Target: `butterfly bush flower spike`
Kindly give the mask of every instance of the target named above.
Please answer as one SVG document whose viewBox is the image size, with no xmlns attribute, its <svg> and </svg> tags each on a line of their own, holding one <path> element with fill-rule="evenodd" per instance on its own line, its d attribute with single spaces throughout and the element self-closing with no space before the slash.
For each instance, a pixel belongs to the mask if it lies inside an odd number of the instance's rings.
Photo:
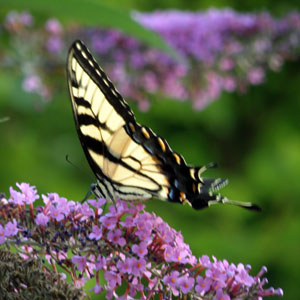
<svg viewBox="0 0 300 300">
<path fill-rule="evenodd" d="M 13 245 L 24 254 L 22 259 L 35 258 L 39 257 L 47 260 L 51 266 L 59 265 L 70 274 L 75 286 L 83 288 L 92 277 L 96 277 L 96 285 L 90 290 L 97 294 L 105 294 L 106 299 L 149 299 L 157 296 L 163 299 L 172 299 L 172 295 L 182 300 L 187 296 L 197 299 L 261 299 L 268 296 L 282 296 L 282 289 L 264 288 L 268 280 L 263 277 L 266 271 L 264 266 L 256 276 L 250 275 L 250 266 L 241 264 L 237 265 L 204 255 L 197 259 L 192 253 L 189 246 L 185 243 L 181 234 L 173 229 L 159 217 L 144 210 L 144 205 L 127 203 L 119 200 L 96 218 L 95 210 L 102 210 L 105 202 L 101 199 L 90 202 L 89 210 L 85 205 L 68 200 L 55 194 L 42 195 L 42 205 L 32 208 L 33 218 L 28 208 L 39 196 L 35 188 L 27 184 L 17 184 L 19 191 L 11 187 L 9 201 L 0 201 L 0 243 L 2 248 Z M 101 274 L 105 280 L 100 283 Z"/>
<path fill-rule="evenodd" d="M 59 95 L 65 87 L 61 75 L 65 65 L 64 56 L 68 41 L 82 35 L 93 51 L 97 53 L 106 70 L 124 97 L 137 101 L 139 109 L 144 111 L 150 108 L 150 94 L 158 93 L 165 98 L 172 98 L 181 101 L 191 101 L 195 109 L 200 110 L 219 98 L 223 92 L 245 92 L 250 85 L 258 85 L 266 81 L 267 70 L 279 71 L 285 61 L 299 59 L 300 23 L 300 16 L 298 12 L 291 12 L 277 19 L 271 16 L 267 11 L 254 13 L 241 13 L 229 8 L 223 9 L 212 8 L 205 11 L 192 12 L 175 10 L 158 11 L 150 13 L 132 12 L 132 18 L 142 26 L 155 32 L 176 52 L 181 59 L 175 59 L 169 55 L 151 47 L 117 30 L 98 27 L 87 27 L 71 24 L 62 24 L 55 18 L 48 19 L 41 27 L 40 22 L 34 23 L 34 17 L 28 12 L 9 12 L 2 20 L 4 30 L 7 34 L 8 49 L 3 49 L 0 55 L 0 61 L 10 61 L 12 64 L 4 64 L 5 69 L 12 70 L 17 67 L 24 73 L 23 87 L 24 91 L 36 94 L 48 102 L 54 95 L 55 90 Z M 52 78 L 58 78 L 54 87 Z M 29 43 L 36 40 L 42 41 L 39 43 Z M 34 53 L 34 60 L 30 53 Z M 18 56 L 23 59 L 14 59 Z"/>
</svg>

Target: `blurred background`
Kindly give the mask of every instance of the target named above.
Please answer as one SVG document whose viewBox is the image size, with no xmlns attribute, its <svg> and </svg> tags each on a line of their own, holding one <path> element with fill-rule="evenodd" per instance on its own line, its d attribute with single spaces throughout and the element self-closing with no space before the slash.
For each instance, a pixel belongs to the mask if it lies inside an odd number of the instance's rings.
<svg viewBox="0 0 300 300">
<path fill-rule="evenodd" d="M 126 0 L 121 4 L 116 0 L 92 2 L 80 0 L 58 3 L 51 1 L 11 1 L 2 0 L 0 38 L 0 155 L 1 159 L 0 192 L 8 193 L 9 187 L 18 182 L 27 182 L 37 187 L 39 193 L 56 192 L 69 199 L 81 201 L 93 180 L 93 175 L 86 161 L 76 133 L 68 95 L 64 67 L 68 48 L 76 37 L 84 40 L 132 107 L 139 123 L 147 125 L 167 140 L 172 148 L 183 155 L 188 163 L 197 166 L 217 161 L 219 168 L 207 171 L 205 176 L 229 178 L 229 184 L 221 193 L 231 199 L 256 203 L 262 207 L 262 213 L 251 212 L 235 207 L 218 205 L 202 211 L 195 211 L 189 207 L 154 200 L 147 202 L 147 211 L 153 211 L 182 234 L 196 256 L 206 254 L 235 263 L 241 262 L 252 266 L 251 274 L 255 275 L 263 265 L 267 266 L 269 285 L 283 288 L 285 299 L 299 299 L 300 265 L 300 87 L 299 60 L 300 32 L 299 1 L 217 1 L 192 1 L 174 0 L 148 1 Z M 85 171 L 80 171 L 65 161 L 67 153 L 72 162 Z M 164 10 L 165 15 L 153 13 L 159 9 Z M 203 44 L 192 43 L 197 37 Z M 199 12 L 195 16 L 186 11 Z M 178 10 L 167 14 L 170 9 Z"/>
</svg>

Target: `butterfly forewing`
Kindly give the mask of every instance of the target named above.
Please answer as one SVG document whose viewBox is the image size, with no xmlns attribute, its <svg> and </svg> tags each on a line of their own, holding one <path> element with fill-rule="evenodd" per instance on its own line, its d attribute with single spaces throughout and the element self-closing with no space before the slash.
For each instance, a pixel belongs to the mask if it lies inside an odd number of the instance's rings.
<svg viewBox="0 0 300 300">
<path fill-rule="evenodd" d="M 94 60 L 84 45 L 79 41 L 75 42 L 69 53 L 68 64 L 68 70 L 69 88 L 77 130 L 84 150 L 90 164 L 98 179 L 103 180 L 103 177 L 112 180 L 118 192 L 126 191 L 134 193 L 132 188 L 140 188 L 148 191 L 142 194 L 135 189 L 136 194 L 146 197 L 147 199 L 151 197 L 150 191 L 157 194 L 161 189 L 161 185 L 157 181 L 153 179 L 154 175 L 162 178 L 162 182 L 167 182 L 165 176 L 161 174 L 161 170 L 155 158 L 150 155 L 140 144 L 136 143 L 126 131 L 125 125 L 129 123 L 134 127 L 136 123 L 133 113 L 125 101 L 115 89 L 110 81 Z"/>
</svg>

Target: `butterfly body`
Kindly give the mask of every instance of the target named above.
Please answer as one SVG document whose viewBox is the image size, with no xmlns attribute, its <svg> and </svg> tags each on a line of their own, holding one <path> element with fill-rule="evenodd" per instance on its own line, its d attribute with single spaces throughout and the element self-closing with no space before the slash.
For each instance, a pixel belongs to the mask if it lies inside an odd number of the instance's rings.
<svg viewBox="0 0 300 300">
<path fill-rule="evenodd" d="M 214 203 L 232 203 L 228 199 L 215 194 L 214 191 L 225 185 L 227 181 L 223 179 L 212 179 L 202 178 L 201 175 L 208 167 L 195 167 L 187 165 L 183 157 L 171 149 L 166 140 L 155 133 L 149 128 L 141 125 L 137 122 L 133 113 L 127 103 L 116 89 L 102 69 L 97 63 L 84 44 L 80 41 L 75 41 L 71 47 L 68 55 L 67 70 L 68 84 L 76 127 L 84 151 L 90 165 L 97 178 L 97 183 L 92 190 L 96 196 L 112 200 L 120 199 L 131 201 L 144 201 L 154 197 L 166 201 L 186 203 L 198 210 Z M 252 204 L 246 203 L 239 205 L 248 208 L 253 208 Z"/>
</svg>

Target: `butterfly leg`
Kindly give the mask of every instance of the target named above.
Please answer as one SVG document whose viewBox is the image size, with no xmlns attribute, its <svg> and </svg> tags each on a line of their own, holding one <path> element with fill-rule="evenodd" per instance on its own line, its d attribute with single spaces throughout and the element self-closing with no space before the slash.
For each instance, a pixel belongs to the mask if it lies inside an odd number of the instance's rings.
<svg viewBox="0 0 300 300">
<path fill-rule="evenodd" d="M 82 203 L 83 203 L 89 198 L 91 194 L 93 194 L 97 196 L 95 192 L 96 188 L 96 184 L 91 184 L 90 188 L 85 196 L 81 202 Z"/>
</svg>

